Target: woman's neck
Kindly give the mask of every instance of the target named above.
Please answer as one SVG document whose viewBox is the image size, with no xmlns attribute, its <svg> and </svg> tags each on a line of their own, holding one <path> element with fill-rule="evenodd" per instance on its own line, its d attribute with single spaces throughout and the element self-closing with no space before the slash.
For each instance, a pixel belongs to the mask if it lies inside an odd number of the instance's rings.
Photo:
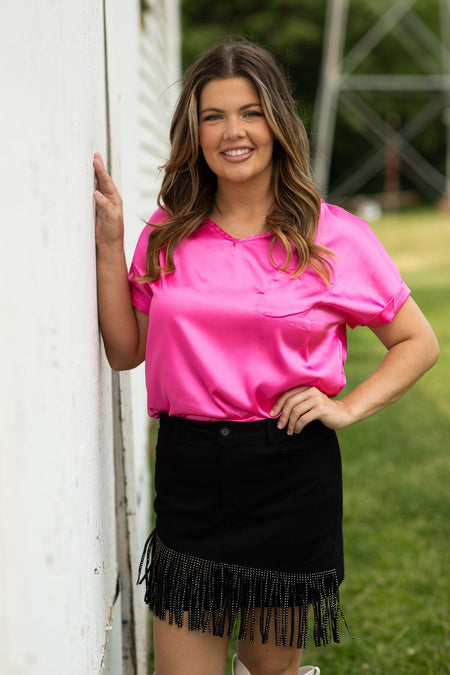
<svg viewBox="0 0 450 675">
<path fill-rule="evenodd" d="M 231 189 L 219 186 L 216 195 L 214 206 L 211 217 L 221 228 L 233 237 L 240 238 L 258 234 L 268 231 L 265 221 L 267 214 L 271 211 L 273 204 L 273 196 L 270 190 L 264 189 L 253 191 L 248 185 L 244 184 L 234 184 Z"/>
</svg>

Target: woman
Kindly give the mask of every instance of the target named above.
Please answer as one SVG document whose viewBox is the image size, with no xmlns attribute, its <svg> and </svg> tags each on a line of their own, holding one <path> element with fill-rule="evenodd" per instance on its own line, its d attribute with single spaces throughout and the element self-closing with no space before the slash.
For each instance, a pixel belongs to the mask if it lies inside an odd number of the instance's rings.
<svg viewBox="0 0 450 675">
<path fill-rule="evenodd" d="M 239 40 L 216 45 L 196 61 L 187 74 L 171 126 L 171 155 L 165 167 L 158 209 L 144 229 L 137 245 L 128 280 L 124 253 L 121 199 L 98 154 L 94 160 L 96 176 L 98 286 L 100 323 L 110 364 L 116 370 L 133 368 L 145 359 L 149 415 L 160 419 L 156 465 L 156 530 L 147 541 L 139 573 L 147 588 L 145 599 L 154 614 L 156 675 L 218 675 L 224 672 L 228 643 L 234 624 L 238 624 L 237 674 L 270 675 L 320 672 L 312 666 L 299 667 L 310 623 L 316 646 L 339 640 L 339 586 L 343 578 L 341 467 L 335 430 L 369 417 L 401 397 L 437 359 L 438 347 L 432 329 L 412 299 L 395 266 L 366 224 L 339 208 L 323 203 L 310 176 L 307 137 L 281 73 L 270 54 L 252 43 Z M 367 325 L 388 350 L 375 372 L 342 399 L 334 398 L 345 385 L 346 326 Z"/>
</svg>

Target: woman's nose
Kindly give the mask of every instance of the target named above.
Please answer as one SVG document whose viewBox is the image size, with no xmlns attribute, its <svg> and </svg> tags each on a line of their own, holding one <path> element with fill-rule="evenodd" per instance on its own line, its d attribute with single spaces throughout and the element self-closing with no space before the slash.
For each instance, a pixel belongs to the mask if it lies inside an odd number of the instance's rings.
<svg viewBox="0 0 450 675">
<path fill-rule="evenodd" d="M 224 137 L 228 140 L 232 140 L 236 138 L 241 138 L 245 136 L 245 131 L 243 127 L 242 123 L 239 117 L 233 117 L 228 118 L 225 128 L 224 133 Z"/>
</svg>

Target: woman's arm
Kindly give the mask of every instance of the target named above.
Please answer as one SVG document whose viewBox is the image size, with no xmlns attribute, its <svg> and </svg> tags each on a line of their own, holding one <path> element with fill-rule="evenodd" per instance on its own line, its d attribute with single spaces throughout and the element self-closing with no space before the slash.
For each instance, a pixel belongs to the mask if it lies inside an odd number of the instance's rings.
<svg viewBox="0 0 450 675">
<path fill-rule="evenodd" d="M 135 309 L 132 304 L 123 240 L 124 231 L 122 201 L 116 186 L 107 172 L 100 155 L 96 153 L 94 157 L 94 164 L 97 180 L 97 189 L 94 194 L 96 205 L 96 235 L 98 304 L 100 325 L 109 363 L 114 370 L 128 370 L 140 364 L 145 359 L 145 348 L 148 323 L 148 315 Z"/>
<path fill-rule="evenodd" d="M 371 329 L 387 349 L 387 353 L 375 371 L 363 382 L 341 399 L 331 399 L 314 387 L 298 387 L 285 392 L 273 407 L 271 413 L 274 417 L 281 413 L 278 425 L 281 429 L 287 425 L 289 434 L 300 432 L 306 424 L 316 419 L 333 429 L 339 429 L 366 418 L 381 410 L 400 398 L 437 360 L 439 353 L 438 343 L 430 325 L 414 301 L 410 297 L 398 312 L 391 323 L 380 327 Z"/>
</svg>

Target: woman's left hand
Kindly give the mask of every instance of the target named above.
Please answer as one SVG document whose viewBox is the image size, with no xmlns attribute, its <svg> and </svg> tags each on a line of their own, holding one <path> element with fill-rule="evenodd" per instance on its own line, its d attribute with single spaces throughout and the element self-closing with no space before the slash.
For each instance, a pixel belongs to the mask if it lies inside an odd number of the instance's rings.
<svg viewBox="0 0 450 675">
<path fill-rule="evenodd" d="M 332 429 L 338 429 L 351 424 L 350 415 L 346 405 L 343 401 L 331 399 L 315 387 L 301 386 L 290 389 L 283 393 L 270 411 L 271 416 L 275 417 L 281 412 L 278 422 L 278 428 L 287 428 L 287 434 L 300 433 L 307 424 L 314 420 L 319 420 L 328 427 Z"/>
<path fill-rule="evenodd" d="M 339 400 L 331 399 L 315 387 L 301 386 L 290 389 L 281 395 L 269 413 L 274 418 L 281 413 L 278 423 L 279 428 L 287 427 L 287 434 L 299 433 L 306 425 L 314 420 L 319 420 L 330 429 L 339 429 L 371 416 L 400 398 L 436 362 L 439 352 L 439 346 L 430 325 L 413 300 L 409 297 L 389 324 L 370 328 L 388 351 L 378 366 L 365 380 Z"/>
</svg>

